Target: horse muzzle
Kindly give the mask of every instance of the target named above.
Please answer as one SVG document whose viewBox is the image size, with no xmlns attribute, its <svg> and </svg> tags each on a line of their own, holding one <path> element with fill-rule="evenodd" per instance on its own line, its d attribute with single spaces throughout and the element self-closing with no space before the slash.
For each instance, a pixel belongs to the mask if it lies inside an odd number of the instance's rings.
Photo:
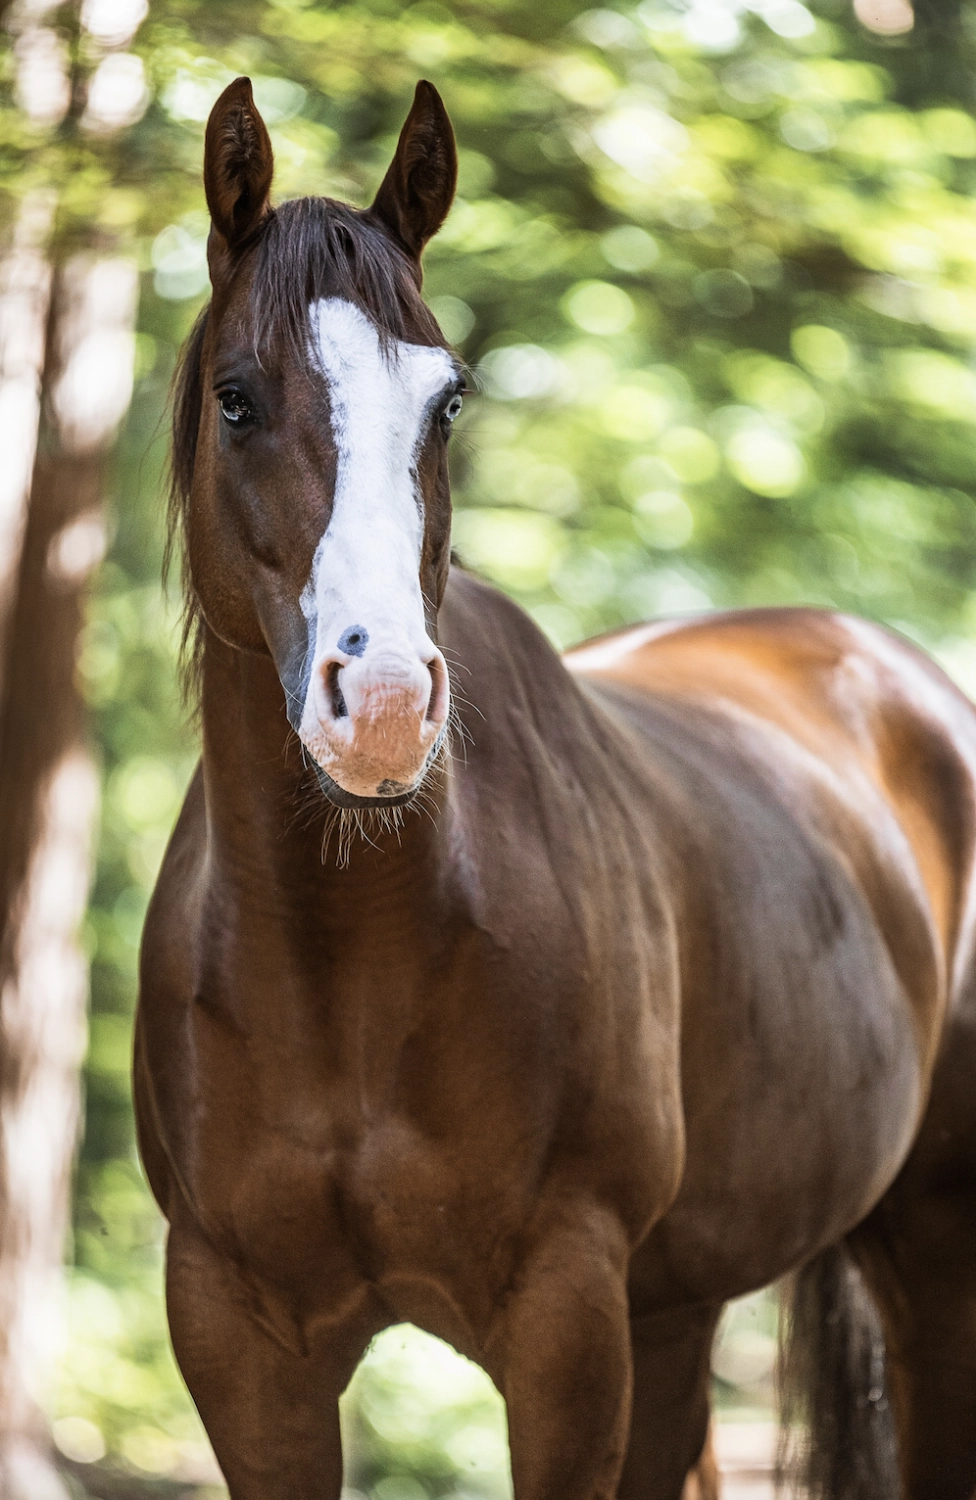
<svg viewBox="0 0 976 1500">
<path fill-rule="evenodd" d="M 336 650 L 314 664 L 299 735 L 321 772 L 319 780 L 327 796 L 341 806 L 394 805 L 408 801 L 418 789 L 445 732 L 450 704 L 449 674 L 441 652 L 431 647 L 426 655 L 374 646 L 357 656 Z"/>
</svg>

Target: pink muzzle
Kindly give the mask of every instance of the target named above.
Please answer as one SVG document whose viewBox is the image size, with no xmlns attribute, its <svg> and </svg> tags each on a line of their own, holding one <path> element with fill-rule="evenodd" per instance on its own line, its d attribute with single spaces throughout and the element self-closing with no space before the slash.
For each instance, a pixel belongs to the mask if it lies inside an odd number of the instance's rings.
<svg viewBox="0 0 976 1500">
<path fill-rule="evenodd" d="M 315 664 L 310 690 L 302 737 L 308 749 L 331 779 L 343 790 L 359 798 L 396 797 L 415 789 L 427 768 L 429 758 L 447 722 L 450 696 L 447 668 L 441 652 L 433 648 L 427 660 L 410 652 L 376 646 L 355 657 L 336 650 Z"/>
</svg>

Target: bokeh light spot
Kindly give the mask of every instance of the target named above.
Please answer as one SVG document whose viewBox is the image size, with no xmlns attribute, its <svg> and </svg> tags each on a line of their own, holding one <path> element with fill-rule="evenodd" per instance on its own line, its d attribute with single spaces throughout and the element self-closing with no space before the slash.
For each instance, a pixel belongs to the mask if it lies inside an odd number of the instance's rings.
<svg viewBox="0 0 976 1500">
<path fill-rule="evenodd" d="M 475 314 L 469 305 L 460 298 L 450 295 L 444 295 L 429 299 L 429 306 L 448 341 L 453 344 L 460 345 L 470 333 L 476 322 Z"/>
<path fill-rule="evenodd" d="M 842 379 L 848 372 L 851 366 L 851 350 L 845 338 L 836 330 L 824 325 L 808 324 L 794 329 L 791 338 L 791 347 L 796 359 L 812 373 L 824 380 L 831 381 Z"/>
<path fill-rule="evenodd" d="M 596 335 L 607 336 L 622 333 L 632 324 L 635 314 L 634 304 L 626 292 L 610 283 L 602 281 L 586 281 L 573 286 L 563 299 L 563 308 L 569 319 L 585 332 Z"/>
<path fill-rule="evenodd" d="M 606 232 L 601 238 L 600 244 L 605 258 L 609 264 L 620 270 L 635 273 L 648 269 L 656 263 L 660 256 L 659 247 L 654 237 L 637 225 L 620 225 Z"/>
<path fill-rule="evenodd" d="M 792 494 L 797 488 L 805 475 L 805 466 L 802 454 L 796 444 L 784 435 L 769 427 L 759 423 L 751 423 L 742 426 L 734 432 L 726 447 L 726 457 L 731 470 L 744 486 L 759 494 L 774 498 L 782 498 Z"/>
<path fill-rule="evenodd" d="M 719 453 L 713 441 L 700 429 L 688 426 L 672 428 L 658 443 L 658 451 L 680 480 L 690 483 L 700 483 L 711 479 L 719 470 Z"/>
<path fill-rule="evenodd" d="M 911 31 L 914 25 L 914 12 L 907 0 L 854 0 L 854 11 L 860 22 L 868 29 L 884 36 L 897 36 Z"/>
<path fill-rule="evenodd" d="M 481 569 L 502 585 L 518 589 L 537 587 L 546 582 L 552 565 L 566 545 L 563 531 L 552 516 L 526 511 L 480 508 L 456 511 L 454 518 L 453 536 L 462 556 L 471 566 Z"/>
<path fill-rule="evenodd" d="M 629 441 L 644 441 L 654 437 L 664 428 L 673 410 L 673 403 L 666 395 L 635 384 L 617 386 L 601 403 L 599 414 L 603 430 L 613 437 Z"/>
<path fill-rule="evenodd" d="M 559 380 L 559 366 L 553 356 L 546 350 L 537 345 L 525 344 L 508 346 L 488 352 L 479 365 L 479 374 L 483 379 L 490 394 L 498 399 L 513 401 L 547 395 L 554 390 Z"/>
<path fill-rule="evenodd" d="M 104 1458 L 106 1451 L 106 1444 L 102 1432 L 95 1423 L 83 1417 L 68 1416 L 56 1420 L 52 1425 L 52 1434 L 58 1450 L 71 1460 L 81 1463 L 92 1463 Z"/>
<path fill-rule="evenodd" d="M 638 497 L 634 508 L 636 529 L 643 540 L 653 547 L 664 550 L 678 549 L 690 541 L 694 528 L 694 517 L 689 507 L 679 494 L 669 491 L 654 491 Z"/>
</svg>

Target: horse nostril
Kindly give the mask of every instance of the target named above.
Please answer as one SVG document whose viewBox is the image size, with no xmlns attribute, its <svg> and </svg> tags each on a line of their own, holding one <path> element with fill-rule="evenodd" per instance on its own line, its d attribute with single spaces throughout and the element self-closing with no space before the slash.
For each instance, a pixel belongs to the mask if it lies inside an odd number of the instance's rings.
<svg viewBox="0 0 976 1500">
<path fill-rule="evenodd" d="M 338 681 L 339 672 L 341 668 L 339 663 L 333 662 L 329 666 L 327 676 L 327 685 L 334 717 L 338 719 L 348 716 L 348 709 Z"/>
</svg>

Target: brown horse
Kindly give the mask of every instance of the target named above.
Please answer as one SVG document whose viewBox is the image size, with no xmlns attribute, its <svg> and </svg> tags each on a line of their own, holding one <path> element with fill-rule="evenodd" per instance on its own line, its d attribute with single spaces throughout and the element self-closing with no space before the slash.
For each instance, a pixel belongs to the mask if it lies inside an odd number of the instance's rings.
<svg viewBox="0 0 976 1500">
<path fill-rule="evenodd" d="M 853 1500 L 970 1500 L 976 1488 L 976 994 L 973 979 L 976 712 L 927 659 L 879 627 L 823 612 L 777 609 L 642 626 L 584 646 L 562 662 L 518 607 L 451 563 L 447 447 L 464 377 L 419 294 L 421 248 L 446 217 L 456 180 L 454 138 L 438 94 L 422 83 L 377 199 L 366 212 L 317 198 L 270 208 L 271 144 L 243 78 L 222 94 L 208 125 L 205 168 L 213 298 L 185 353 L 175 427 L 175 491 L 197 634 L 204 751 L 164 863 L 145 931 L 135 1079 L 141 1146 L 151 1183 L 169 1223 L 167 1290 L 173 1345 L 235 1500 L 337 1500 L 343 1474 L 336 1403 L 373 1335 L 408 1319 L 480 1362 L 505 1396 L 517 1500 L 679 1500 L 685 1482 L 714 1494 L 708 1450 L 710 1344 L 723 1303 L 798 1268 L 791 1367 L 810 1434 L 809 1471 L 816 1495 Z M 888 1346 L 889 1403 L 862 1277 L 879 1308 Z"/>
</svg>

